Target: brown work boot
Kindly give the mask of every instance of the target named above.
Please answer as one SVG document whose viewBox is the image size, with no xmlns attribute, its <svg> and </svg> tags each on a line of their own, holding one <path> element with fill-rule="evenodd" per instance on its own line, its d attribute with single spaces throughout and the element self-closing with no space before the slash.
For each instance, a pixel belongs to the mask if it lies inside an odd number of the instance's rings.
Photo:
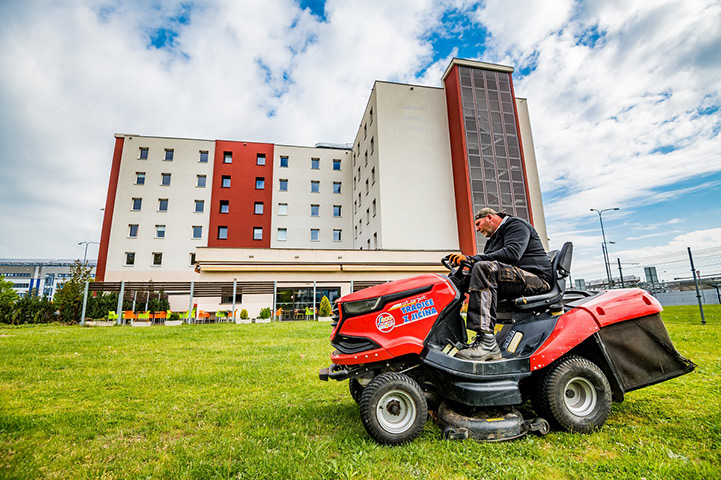
<svg viewBox="0 0 721 480">
<path fill-rule="evenodd" d="M 502 358 L 500 350 L 494 335 L 490 333 L 485 333 L 481 332 L 477 336 L 472 345 L 462 350 L 456 354 L 456 358 L 475 361 L 487 361 L 498 360 Z"/>
</svg>

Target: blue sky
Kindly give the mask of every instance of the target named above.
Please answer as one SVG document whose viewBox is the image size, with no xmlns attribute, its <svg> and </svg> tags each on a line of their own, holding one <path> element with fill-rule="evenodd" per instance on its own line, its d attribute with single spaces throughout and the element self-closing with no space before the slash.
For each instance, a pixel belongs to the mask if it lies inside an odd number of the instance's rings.
<svg viewBox="0 0 721 480">
<path fill-rule="evenodd" d="M 1 224 L 6 227 L 0 242 L 0 257 L 71 258 L 83 255 L 79 241 L 98 241 L 115 132 L 198 138 L 222 138 L 307 145 L 322 141 L 351 142 L 374 80 L 387 80 L 439 86 L 442 73 L 453 56 L 513 66 L 516 95 L 528 99 L 551 247 L 574 241 L 574 277 L 592 279 L 604 276 L 598 216 L 588 209 L 621 208 L 603 215 L 612 256 L 626 262 L 646 256 L 683 254 L 686 248 L 721 247 L 721 12 L 721 1 L 561 0 L 472 1 L 462 0 L 337 0 L 191 1 L 87 0 L 78 2 L 32 1 L 0 3 L 0 44 L 4 49 L 0 61 L 0 149 L 4 175 L 0 178 Z"/>
</svg>

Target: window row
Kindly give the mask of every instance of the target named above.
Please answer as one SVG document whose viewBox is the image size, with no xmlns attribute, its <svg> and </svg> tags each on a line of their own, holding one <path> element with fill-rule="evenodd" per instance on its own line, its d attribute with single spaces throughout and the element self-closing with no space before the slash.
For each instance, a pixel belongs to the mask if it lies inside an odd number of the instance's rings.
<svg viewBox="0 0 721 480">
<path fill-rule="evenodd" d="M 162 186 L 170 186 L 172 173 L 161 173 L 160 184 Z M 136 172 L 135 185 L 145 185 L 146 181 L 146 172 Z M 202 188 L 206 187 L 207 181 L 207 175 L 196 175 L 196 187 Z"/>
<path fill-rule="evenodd" d="M 156 266 L 161 266 L 162 264 L 163 252 L 153 252 L 151 255 L 151 265 Z M 125 252 L 125 265 L 132 266 L 130 265 L 135 265 L 136 257 L 136 252 Z"/>
<path fill-rule="evenodd" d="M 128 238 L 137 238 L 139 233 L 140 226 L 137 224 L 128 224 Z M 165 238 L 166 234 L 166 225 L 155 225 L 155 238 Z M 192 239 L 201 239 L 203 227 L 201 226 L 192 226 L 191 231 Z"/>
<path fill-rule="evenodd" d="M 311 163 L 310 168 L 314 170 L 321 170 L 321 162 L 320 158 L 311 157 Z M 279 166 L 282 168 L 289 168 L 289 156 L 281 156 L 280 159 Z M 332 159 L 332 170 L 337 171 L 341 170 L 341 159 Z"/>
<path fill-rule="evenodd" d="M 233 152 L 227 151 L 223 151 L 223 159 L 222 163 L 229 164 L 233 163 Z M 261 166 L 266 166 L 266 155 L 263 153 L 256 153 L 256 165 Z"/>
<path fill-rule="evenodd" d="M 174 149 L 170 148 L 163 148 L 163 161 L 174 161 Z M 149 159 L 149 147 L 139 147 L 138 160 L 145 160 Z M 207 163 L 209 156 L 209 151 L 205 150 L 198 150 L 198 163 Z"/>
<path fill-rule="evenodd" d="M 320 193 L 320 181 L 316 180 L 311 180 L 310 185 L 310 189 L 311 193 Z M 289 191 L 288 179 L 279 179 L 279 191 L 285 192 Z M 342 182 L 332 182 L 332 193 L 337 194 L 342 193 Z"/>
<path fill-rule="evenodd" d="M 142 211 L 143 198 L 137 198 L 132 198 L 132 202 L 131 211 Z M 169 207 L 169 200 L 161 198 L 162 199 L 158 199 L 158 204 L 157 211 L 162 212 L 167 212 Z M 199 213 L 205 212 L 204 211 L 205 200 L 194 200 L 194 212 Z"/>
<path fill-rule="evenodd" d="M 277 241 L 287 241 L 288 239 L 287 228 L 277 228 Z M 315 229 L 310 229 L 310 241 L 315 242 L 320 242 L 321 233 L 320 229 Z M 332 241 L 337 242 L 342 242 L 342 229 L 332 229 Z"/>
</svg>

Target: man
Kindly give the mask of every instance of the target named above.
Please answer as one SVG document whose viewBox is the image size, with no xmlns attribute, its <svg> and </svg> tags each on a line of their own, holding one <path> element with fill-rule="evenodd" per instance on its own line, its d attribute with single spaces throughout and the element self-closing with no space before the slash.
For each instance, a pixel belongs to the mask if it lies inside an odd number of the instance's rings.
<svg viewBox="0 0 721 480">
<path fill-rule="evenodd" d="M 483 254 L 470 257 L 454 254 L 450 255 L 451 264 L 459 264 L 463 259 L 474 262 L 470 280 L 468 314 L 468 328 L 478 333 L 473 344 L 457 353 L 456 357 L 477 361 L 487 361 L 501 359 L 501 353 L 494 335 L 497 299 L 544 294 L 549 291 L 552 278 L 552 267 L 547 254 L 534 227 L 524 219 L 497 212 L 490 208 L 482 208 L 475 216 L 475 229 L 488 239 Z"/>
</svg>

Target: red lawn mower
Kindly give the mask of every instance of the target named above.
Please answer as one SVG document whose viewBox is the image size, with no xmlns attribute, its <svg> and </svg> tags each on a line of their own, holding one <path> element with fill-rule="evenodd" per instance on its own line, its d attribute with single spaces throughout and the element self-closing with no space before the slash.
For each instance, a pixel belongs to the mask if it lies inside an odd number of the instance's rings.
<svg viewBox="0 0 721 480">
<path fill-rule="evenodd" d="M 335 348 L 330 367 L 319 370 L 320 380 L 348 380 L 351 397 L 359 404 L 362 421 L 369 435 L 381 444 L 396 445 L 411 441 L 422 431 L 430 411 L 446 438 L 497 441 L 515 439 L 531 431 L 545 435 L 551 428 L 587 433 L 604 425 L 613 401 L 621 402 L 627 392 L 692 372 L 695 365 L 676 351 L 661 319 L 662 306 L 647 292 L 636 288 L 593 292 L 565 290 L 565 282 L 570 272 L 573 245 L 567 242 L 561 250 L 549 253 L 556 278 L 550 292 L 542 295 L 498 301 L 496 338 L 503 354 L 501 360 L 477 362 L 454 357 L 468 342 L 466 325 L 461 313 L 473 265 L 464 261 L 455 269 L 445 257 L 440 262 L 450 270 L 448 275 L 427 274 L 374 286 L 342 297 L 335 302 L 331 343 Z M 525 420 L 516 408 L 529 400 L 538 417 Z"/>
</svg>

